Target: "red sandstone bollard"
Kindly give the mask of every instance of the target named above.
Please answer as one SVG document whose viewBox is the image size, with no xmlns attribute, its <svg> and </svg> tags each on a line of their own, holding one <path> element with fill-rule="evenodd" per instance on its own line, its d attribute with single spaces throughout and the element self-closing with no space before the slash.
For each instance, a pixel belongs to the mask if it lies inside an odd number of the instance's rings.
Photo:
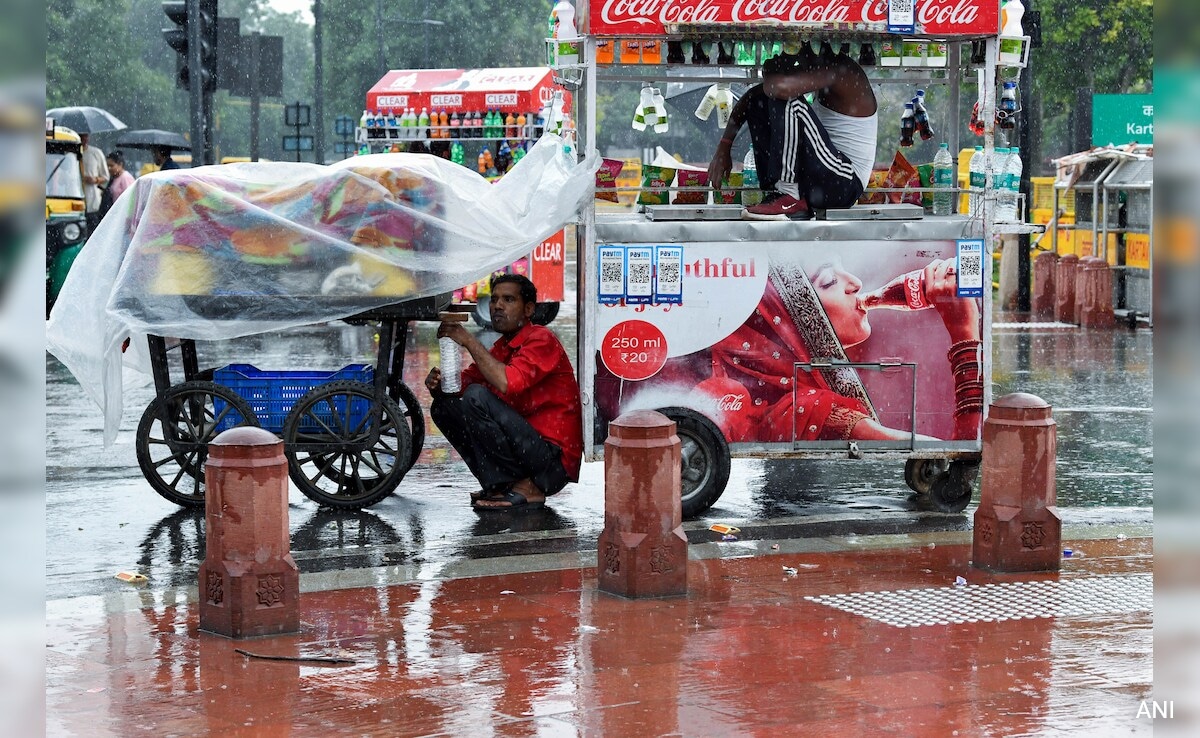
<svg viewBox="0 0 1200 738">
<path fill-rule="evenodd" d="M 1107 261 L 1099 257 L 1085 257 L 1080 260 L 1077 270 L 1076 313 L 1079 324 L 1086 328 L 1111 328 L 1115 326 L 1115 316 L 1112 304 L 1112 275 Z"/>
<path fill-rule="evenodd" d="M 609 423 L 609 436 L 605 443 L 605 525 L 598 542 L 598 580 L 601 591 L 632 598 L 662 597 L 687 594 L 687 540 L 682 528 L 681 503 L 681 443 L 676 433 L 676 424 L 656 411 L 642 410 L 624 414 Z"/>
<path fill-rule="evenodd" d="M 1050 252 L 1044 252 L 1039 254 L 1034 263 L 1034 283 L 1032 299 L 1032 311 L 1036 317 L 1043 319 L 1052 319 L 1054 315 L 1055 299 L 1055 280 L 1059 258 L 1057 254 Z"/>
<path fill-rule="evenodd" d="M 299 632 L 299 571 L 291 555 L 287 509 L 288 473 L 281 440 L 262 428 L 240 427 L 221 432 L 210 444 L 206 469 L 206 558 L 199 571 L 200 629 L 233 638 L 241 638 Z"/>
<path fill-rule="evenodd" d="M 1079 258 L 1076 254 L 1065 254 L 1059 260 L 1055 281 L 1054 316 L 1056 321 L 1066 323 L 1077 323 L 1075 312 L 1075 288 L 1076 284 L 1075 273 Z"/>
<path fill-rule="evenodd" d="M 983 448 L 981 502 L 974 516 L 973 563 L 975 567 L 1004 572 L 1059 570 L 1061 561 L 1061 521 L 1056 508 L 1055 466 L 1056 462 L 1056 425 L 1049 405 L 1042 399 L 1027 393 L 1013 393 L 997 399 L 991 405 L 983 429 Z"/>
</svg>

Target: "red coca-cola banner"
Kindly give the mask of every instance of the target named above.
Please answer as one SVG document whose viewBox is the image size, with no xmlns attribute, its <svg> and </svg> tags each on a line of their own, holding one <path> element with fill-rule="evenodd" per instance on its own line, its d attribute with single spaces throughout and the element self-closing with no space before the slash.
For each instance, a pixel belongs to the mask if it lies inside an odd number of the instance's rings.
<svg viewBox="0 0 1200 738">
<path fill-rule="evenodd" d="M 889 0 L 591 0 L 589 16 L 589 33 L 599 36 L 640 35 L 664 35 L 668 24 L 741 24 L 766 21 L 803 24 L 828 24 L 852 31 L 857 24 L 887 24 Z M 1000 26 L 999 0 L 914 0 L 917 33 L 944 37 L 998 34 Z"/>
<path fill-rule="evenodd" d="M 541 67 L 526 68 L 399 70 L 390 70 L 366 94 L 367 109 L 381 111 L 425 108 L 450 112 L 496 110 L 503 112 L 537 112 L 552 99 L 554 91 L 561 88 L 553 82 L 551 69 Z M 564 91 L 565 105 L 570 106 L 570 94 Z"/>
</svg>

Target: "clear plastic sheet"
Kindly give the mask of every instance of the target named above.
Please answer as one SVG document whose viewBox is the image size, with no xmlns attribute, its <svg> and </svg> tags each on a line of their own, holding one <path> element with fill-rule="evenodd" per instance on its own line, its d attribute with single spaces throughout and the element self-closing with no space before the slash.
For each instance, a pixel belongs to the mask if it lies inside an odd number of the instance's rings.
<svg viewBox="0 0 1200 738">
<path fill-rule="evenodd" d="M 126 376 L 125 367 L 144 373 L 148 368 L 143 350 L 121 355 L 124 339 L 141 348 L 146 334 L 215 341 L 333 320 L 456 289 L 516 260 L 571 220 L 591 195 L 600 158 L 593 154 L 579 163 L 560 137 L 548 133 L 499 181 L 493 184 L 465 167 L 429 154 L 379 154 L 354 157 L 329 166 L 283 162 L 230 164 L 154 173 L 140 178 L 116 203 L 74 262 L 47 323 L 48 350 L 65 365 L 104 412 L 105 444 L 114 441 L 122 412 L 122 386 L 128 381 L 145 381 L 145 376 Z"/>
</svg>

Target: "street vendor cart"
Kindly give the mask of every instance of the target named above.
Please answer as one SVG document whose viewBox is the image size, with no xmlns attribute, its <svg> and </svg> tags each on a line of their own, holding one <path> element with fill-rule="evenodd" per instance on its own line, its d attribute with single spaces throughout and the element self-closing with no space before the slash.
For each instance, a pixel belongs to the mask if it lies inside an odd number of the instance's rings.
<svg viewBox="0 0 1200 738">
<path fill-rule="evenodd" d="M 879 203 L 821 212 L 811 221 L 748 221 L 740 219 L 741 204 L 648 204 L 628 213 L 585 211 L 580 228 L 580 378 L 585 410 L 585 452 L 589 461 L 601 457 L 608 423 L 629 410 L 656 409 L 675 421 L 682 441 L 683 515 L 692 517 L 715 503 L 728 481 L 731 457 L 885 459 L 904 461 L 904 480 L 933 509 L 959 512 L 968 504 L 980 460 L 983 411 L 990 399 L 991 262 L 994 236 L 1004 229 L 995 223 L 997 174 L 989 168 L 982 186 L 969 190 L 974 212 L 933 216 L 892 189 L 867 189 Z M 897 13 L 902 3 L 849 0 L 821 3 L 750 4 L 719 0 L 671 5 L 589 2 L 583 59 L 556 72 L 580 87 L 581 151 L 596 146 L 596 101 L 599 88 L 667 84 L 685 68 L 688 82 L 728 83 L 732 74 L 756 83 L 765 60 L 785 45 L 811 44 L 814 51 L 877 59 L 865 68 L 879 97 L 879 162 L 885 167 L 897 148 L 902 103 L 922 87 L 938 138 L 956 152 L 967 122 L 956 119 L 962 87 L 982 78 L 977 112 L 988 157 L 996 143 L 995 101 L 1006 74 L 1014 80 L 1024 60 L 999 64 L 1002 39 L 1027 50 L 1028 38 L 1001 39 L 997 0 L 917 0 L 906 18 Z M 721 128 L 713 127 L 710 147 L 715 147 Z"/>
</svg>

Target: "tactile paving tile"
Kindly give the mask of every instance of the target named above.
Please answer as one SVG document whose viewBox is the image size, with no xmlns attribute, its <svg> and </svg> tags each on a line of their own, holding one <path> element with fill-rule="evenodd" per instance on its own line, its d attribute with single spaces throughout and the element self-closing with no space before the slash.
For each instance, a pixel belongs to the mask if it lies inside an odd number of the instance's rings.
<svg viewBox="0 0 1200 738">
<path fill-rule="evenodd" d="M 934 588 L 808 596 L 805 599 L 897 627 L 910 627 L 1024 619 L 1128 613 L 1151 610 L 1153 602 L 1152 574 L 1130 575 L 1082 577 L 1057 580 L 955 586 Z"/>
</svg>

